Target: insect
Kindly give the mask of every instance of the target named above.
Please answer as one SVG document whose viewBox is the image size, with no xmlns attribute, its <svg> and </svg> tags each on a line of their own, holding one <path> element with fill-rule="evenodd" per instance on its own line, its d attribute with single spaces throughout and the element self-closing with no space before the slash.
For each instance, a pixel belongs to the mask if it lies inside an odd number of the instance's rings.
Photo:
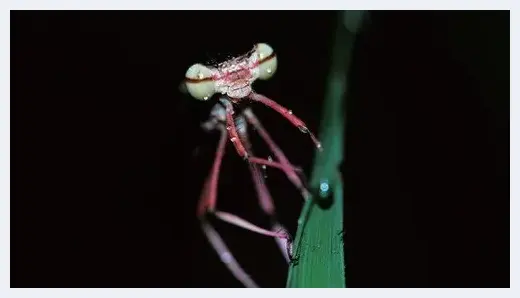
<svg viewBox="0 0 520 298">
<path fill-rule="evenodd" d="M 197 208 L 197 215 L 201 222 L 202 229 L 208 240 L 233 275 L 247 287 L 257 287 L 257 285 L 241 267 L 235 259 L 216 230 L 212 226 L 208 219 L 212 217 L 263 235 L 274 237 L 288 262 L 292 256 L 292 240 L 290 235 L 277 219 L 273 201 L 265 182 L 261 168 L 272 167 L 281 170 L 307 201 L 311 195 L 305 186 L 301 169 L 293 166 L 283 152 L 276 144 L 248 105 L 236 113 L 233 105 L 242 105 L 252 102 L 259 102 L 278 112 L 303 132 L 309 134 L 316 147 L 321 150 L 321 144 L 302 121 L 289 110 L 270 99 L 253 91 L 252 84 L 256 79 L 267 80 L 273 76 L 277 68 L 277 58 L 272 48 L 264 43 L 258 43 L 247 53 L 214 66 L 206 66 L 199 63 L 192 65 L 185 74 L 185 83 L 189 94 L 194 98 L 200 100 L 208 100 L 218 93 L 220 99 L 214 106 L 207 121 L 201 125 L 206 131 L 218 131 L 220 135 L 213 164 L 202 191 Z M 247 161 L 261 208 L 271 219 L 271 229 L 262 228 L 235 215 L 216 209 L 218 178 L 228 138 L 232 142 L 238 155 Z M 248 133 L 248 125 L 253 126 L 275 156 L 275 160 L 255 157 Z"/>
</svg>

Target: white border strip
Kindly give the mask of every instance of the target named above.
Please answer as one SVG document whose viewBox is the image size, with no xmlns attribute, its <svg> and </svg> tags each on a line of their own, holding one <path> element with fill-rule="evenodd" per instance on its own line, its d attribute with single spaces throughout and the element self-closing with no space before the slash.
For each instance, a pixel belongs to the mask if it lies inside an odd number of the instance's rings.
<svg viewBox="0 0 520 298">
<path fill-rule="evenodd" d="M 10 9 L 3 11 L 0 27 L 1 37 L 5 44 L 0 48 L 2 59 L 2 70 L 0 109 L 0 136 L 2 140 L 0 152 L 1 159 L 0 178 L 1 197 L 0 202 L 0 233 L 4 243 L 0 247 L 0 274 L 1 280 L 0 297 L 45 297 L 60 298 L 83 297 L 105 297 L 109 298 L 120 297 L 194 297 L 229 298 L 234 297 L 263 298 L 273 296 L 286 297 L 288 289 L 130 289 L 9 289 L 10 281 L 10 166 L 10 39 L 9 10 L 69 9 L 75 10 L 94 9 L 106 9 L 189 10 L 193 9 L 216 10 L 235 10 L 239 9 L 260 10 L 270 9 L 285 10 L 298 9 L 319 10 L 330 9 L 334 10 L 347 9 L 355 10 L 388 9 L 426 9 L 430 10 L 445 9 L 512 9 L 518 6 L 519 1 L 496 0 L 492 1 L 472 0 L 461 1 L 449 0 L 426 1 L 380 0 L 347 1 L 335 0 L 289 0 L 285 1 L 275 0 L 248 1 L 244 0 L 199 0 L 195 1 L 155 0 L 138 1 L 132 0 L 114 0 L 66 1 L 10 0 L 0 5 Z M 515 88 L 520 81 L 518 75 L 518 59 L 516 55 L 511 61 L 511 81 L 518 82 L 511 87 L 511 249 L 511 289 L 299 289 L 290 289 L 292 295 L 299 297 L 314 297 L 325 294 L 327 298 L 340 297 L 396 297 L 403 298 L 430 297 L 434 298 L 443 297 L 520 297 L 519 286 L 520 281 L 518 253 L 520 249 L 518 234 L 520 230 L 518 213 L 520 193 L 518 185 L 520 181 L 519 168 L 519 116 L 519 97 Z M 518 12 L 511 10 L 511 53 L 519 53 L 518 40 Z"/>
<path fill-rule="evenodd" d="M 36 0 L 9 0 L 10 9 L 121 9 L 158 9 L 189 10 L 193 9 L 210 10 L 238 10 L 242 9 L 251 10 L 329 10 L 388 10 L 411 9 L 423 9 L 427 10 L 450 9 L 464 10 L 471 9 L 496 9 L 507 10 L 511 8 L 515 2 L 511 0 L 464 0 L 414 1 L 394 0 L 390 1 L 382 0 L 366 0 L 361 1 L 345 0 L 288 0 L 284 1 L 276 0 L 264 0 L 258 1 L 248 0 L 203 0 L 191 1 L 157 0 L 141 1 L 133 0 L 93 0 L 89 1 L 63 0 L 40 1 Z"/>
</svg>

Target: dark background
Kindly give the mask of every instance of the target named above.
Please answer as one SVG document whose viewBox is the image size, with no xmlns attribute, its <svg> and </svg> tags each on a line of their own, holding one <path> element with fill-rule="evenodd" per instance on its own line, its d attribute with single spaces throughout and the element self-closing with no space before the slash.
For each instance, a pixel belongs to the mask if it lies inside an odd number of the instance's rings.
<svg viewBox="0 0 520 298">
<path fill-rule="evenodd" d="M 270 43 L 280 59 L 278 73 L 269 81 L 255 83 L 255 89 L 293 110 L 315 132 L 319 127 L 326 75 L 329 67 L 335 12 L 55 12 L 11 12 L 12 130 L 13 182 L 11 206 L 11 287 L 240 287 L 202 236 L 195 214 L 200 189 L 210 167 L 218 136 L 199 129 L 215 102 L 198 102 L 179 92 L 179 85 L 189 65 L 244 53 L 257 42 Z M 345 178 L 345 248 L 347 255 L 347 282 L 349 287 L 509 287 L 509 100 L 509 12 L 373 12 L 358 37 L 350 76 L 351 90 L 346 113 L 348 121 L 346 159 L 341 169 Z M 272 240 L 225 224 L 215 225 L 248 272 L 262 287 L 284 287 L 288 269 Z M 228 145 L 219 187 L 219 208 L 237 214 L 263 226 L 268 223 L 259 210 L 246 166 Z M 263 106 L 255 106 L 255 112 L 294 164 L 302 166 L 309 174 L 314 152 L 311 141 L 278 115 Z M 289 182 L 277 171 L 267 171 L 268 183 L 283 223 L 294 231 L 302 201 Z M 257 137 L 254 142 L 259 155 L 269 154 Z"/>
</svg>

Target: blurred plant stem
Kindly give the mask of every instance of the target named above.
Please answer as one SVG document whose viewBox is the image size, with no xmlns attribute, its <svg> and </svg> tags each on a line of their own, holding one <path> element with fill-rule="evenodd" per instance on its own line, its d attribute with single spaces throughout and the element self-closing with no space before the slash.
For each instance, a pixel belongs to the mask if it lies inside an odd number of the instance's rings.
<svg viewBox="0 0 520 298">
<path fill-rule="evenodd" d="M 354 42 L 358 30 L 366 13 L 362 11 L 346 11 L 338 12 L 336 30 L 331 53 L 332 57 L 328 76 L 321 124 L 320 137 L 323 147 L 323 152 L 316 154 L 309 187 L 314 190 L 312 199 L 305 203 L 298 221 L 298 227 L 293 248 L 294 261 L 290 264 L 287 286 L 293 288 L 337 288 L 346 287 L 343 236 L 343 184 L 339 168 L 343 159 L 345 127 L 345 97 L 347 93 L 347 76 L 351 61 Z"/>
</svg>

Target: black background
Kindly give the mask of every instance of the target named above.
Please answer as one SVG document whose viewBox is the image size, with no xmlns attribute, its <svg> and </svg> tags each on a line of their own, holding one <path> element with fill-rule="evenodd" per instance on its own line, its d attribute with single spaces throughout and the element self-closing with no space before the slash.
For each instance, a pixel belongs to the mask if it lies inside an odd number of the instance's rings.
<svg viewBox="0 0 520 298">
<path fill-rule="evenodd" d="M 257 42 L 271 43 L 279 58 L 279 70 L 271 81 L 255 83 L 255 89 L 293 110 L 314 131 L 318 130 L 334 26 L 334 12 L 11 12 L 11 54 L 13 135 L 13 188 L 11 204 L 11 287 L 240 287 L 205 241 L 194 213 L 201 186 L 209 169 L 218 137 L 199 129 L 215 102 L 197 102 L 178 90 L 186 69 L 192 64 L 244 53 Z M 356 45 L 347 112 L 347 156 L 342 168 L 346 186 L 345 211 L 348 287 L 509 287 L 509 157 L 509 12 L 475 12 L 373 12 L 360 33 Z M 284 287 L 288 269 L 272 240 L 223 224 L 216 225 L 241 263 L 262 287 Z M 263 226 L 267 224 L 257 205 L 247 168 L 228 145 L 219 187 L 219 208 L 237 214 Z M 294 164 L 302 166 L 309 174 L 314 152 L 311 141 L 274 112 L 256 105 L 255 112 Z M 267 171 L 268 182 L 283 223 L 294 231 L 301 204 L 299 195 L 279 172 Z M 269 153 L 256 137 L 254 143 L 260 156 Z"/>
</svg>

